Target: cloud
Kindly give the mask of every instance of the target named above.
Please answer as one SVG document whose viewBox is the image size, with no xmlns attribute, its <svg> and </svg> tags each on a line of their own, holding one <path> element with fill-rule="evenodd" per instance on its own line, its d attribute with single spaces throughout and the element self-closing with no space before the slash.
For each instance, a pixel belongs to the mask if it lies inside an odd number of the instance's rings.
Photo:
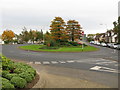
<svg viewBox="0 0 120 90">
<path fill-rule="evenodd" d="M 2 14 L 2 19 L 3 29 L 12 29 L 16 32 L 18 33 L 21 32 L 22 29 L 21 28 L 22 26 L 26 26 L 30 28 L 35 28 L 35 25 L 37 29 L 45 29 L 45 31 L 50 28 L 49 27 L 50 23 L 53 18 L 57 16 L 60 16 L 66 21 L 70 19 L 74 19 L 78 21 L 82 25 L 84 30 L 85 30 L 85 33 L 89 33 L 91 32 L 96 33 L 101 31 L 104 32 L 106 28 L 104 25 L 102 26 L 99 25 L 100 23 L 105 24 L 107 24 L 108 29 L 113 27 L 112 22 L 116 20 L 117 20 L 118 10 L 118 0 L 2 0 L 2 2 L 1 1 L 0 5 L 2 11 L 1 16 Z"/>
</svg>

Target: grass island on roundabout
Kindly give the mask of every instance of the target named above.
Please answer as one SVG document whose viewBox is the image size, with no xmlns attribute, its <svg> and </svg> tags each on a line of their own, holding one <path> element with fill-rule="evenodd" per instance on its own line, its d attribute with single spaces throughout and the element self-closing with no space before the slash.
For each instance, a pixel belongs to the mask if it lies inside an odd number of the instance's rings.
<svg viewBox="0 0 120 90">
<path fill-rule="evenodd" d="M 100 50 L 98 48 L 91 46 L 87 45 L 83 45 L 82 47 L 82 45 L 74 46 L 63 46 L 57 47 L 59 46 L 55 47 L 49 47 L 45 45 L 31 44 L 33 45 L 27 45 L 18 47 L 20 48 L 20 49 L 33 51 L 44 52 L 84 52 L 91 51 L 95 51 Z"/>
</svg>

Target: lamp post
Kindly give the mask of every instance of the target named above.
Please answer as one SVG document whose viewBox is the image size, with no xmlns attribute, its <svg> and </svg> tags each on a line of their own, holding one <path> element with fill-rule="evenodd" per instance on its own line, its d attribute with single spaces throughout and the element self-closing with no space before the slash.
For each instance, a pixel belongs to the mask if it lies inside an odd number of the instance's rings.
<svg viewBox="0 0 120 90">
<path fill-rule="evenodd" d="M 107 31 L 107 41 L 106 39 L 107 43 L 109 42 L 108 37 L 108 33 L 107 24 L 99 24 L 101 25 L 105 25 L 105 27 Z"/>
</svg>

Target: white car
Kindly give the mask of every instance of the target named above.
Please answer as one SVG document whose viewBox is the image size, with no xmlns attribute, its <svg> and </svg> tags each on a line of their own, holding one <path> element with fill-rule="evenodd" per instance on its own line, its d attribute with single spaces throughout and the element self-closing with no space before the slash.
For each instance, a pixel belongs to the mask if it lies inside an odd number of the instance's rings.
<svg viewBox="0 0 120 90">
<path fill-rule="evenodd" d="M 115 49 L 117 49 L 118 45 L 116 44 L 114 44 L 113 47 Z"/>
<path fill-rule="evenodd" d="M 117 49 L 120 50 L 120 45 L 119 43 Z"/>
<path fill-rule="evenodd" d="M 115 49 L 120 49 L 120 44 L 114 44 L 113 47 Z"/>
<path fill-rule="evenodd" d="M 90 44 L 94 44 L 94 41 L 90 41 Z"/>
<path fill-rule="evenodd" d="M 110 48 L 112 48 L 116 47 L 116 44 L 115 43 L 111 43 Z"/>
<path fill-rule="evenodd" d="M 101 46 L 106 47 L 107 45 L 108 44 L 102 43 L 101 42 Z"/>
<path fill-rule="evenodd" d="M 95 44 L 100 45 L 100 43 L 98 42 Z"/>
</svg>

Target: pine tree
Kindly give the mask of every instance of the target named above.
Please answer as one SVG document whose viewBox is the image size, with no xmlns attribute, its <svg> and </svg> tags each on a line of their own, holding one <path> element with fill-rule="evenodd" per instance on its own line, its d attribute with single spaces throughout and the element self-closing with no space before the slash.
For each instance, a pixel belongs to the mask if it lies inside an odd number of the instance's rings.
<svg viewBox="0 0 120 90">
<path fill-rule="evenodd" d="M 82 31 L 81 33 L 81 29 L 82 29 L 79 23 L 77 23 L 79 22 L 74 20 L 70 20 L 67 22 L 66 29 L 66 30 L 70 40 L 74 41 L 76 39 L 80 39 L 81 35 Z"/>
<path fill-rule="evenodd" d="M 51 35 L 54 41 L 55 40 L 57 42 L 61 42 L 59 41 L 63 40 L 67 38 L 65 28 L 64 30 L 65 24 L 64 20 L 60 17 L 55 17 L 55 19 L 53 20 L 51 25 L 50 26 L 51 28 L 50 29 Z"/>
</svg>

